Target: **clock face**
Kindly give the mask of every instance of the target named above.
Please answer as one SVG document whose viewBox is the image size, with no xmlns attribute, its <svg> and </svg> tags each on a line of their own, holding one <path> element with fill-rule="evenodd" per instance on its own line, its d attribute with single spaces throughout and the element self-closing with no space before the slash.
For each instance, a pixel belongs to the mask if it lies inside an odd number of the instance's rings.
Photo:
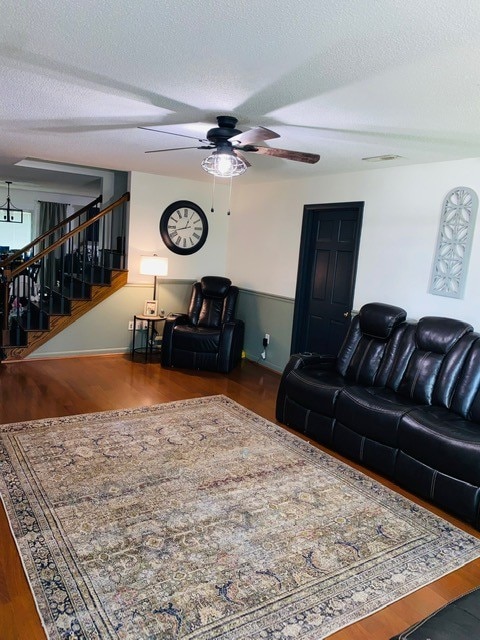
<svg viewBox="0 0 480 640">
<path fill-rule="evenodd" d="M 160 222 L 160 234 L 166 246 L 172 251 L 178 254 L 185 255 L 191 254 L 199 250 L 204 244 L 207 238 L 208 232 L 208 222 L 204 213 L 200 207 L 194 203 L 189 201 L 177 201 L 168 206 L 162 214 Z"/>
</svg>

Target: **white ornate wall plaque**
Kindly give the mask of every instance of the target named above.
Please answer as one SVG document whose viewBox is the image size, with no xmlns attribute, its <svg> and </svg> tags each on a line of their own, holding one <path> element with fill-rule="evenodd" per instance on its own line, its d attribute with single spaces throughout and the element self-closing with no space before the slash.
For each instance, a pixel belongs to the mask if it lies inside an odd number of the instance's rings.
<svg viewBox="0 0 480 640">
<path fill-rule="evenodd" d="M 443 205 L 429 290 L 432 294 L 458 298 L 462 298 L 464 290 L 478 204 L 477 194 L 472 189 L 465 187 L 457 187 L 449 192 L 445 198 Z"/>
</svg>

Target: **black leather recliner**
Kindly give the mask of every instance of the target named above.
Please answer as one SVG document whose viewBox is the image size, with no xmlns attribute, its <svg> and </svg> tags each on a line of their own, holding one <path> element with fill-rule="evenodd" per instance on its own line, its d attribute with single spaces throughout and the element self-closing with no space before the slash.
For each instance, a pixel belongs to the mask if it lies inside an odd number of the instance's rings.
<svg viewBox="0 0 480 640">
<path fill-rule="evenodd" d="M 163 334 L 161 360 L 163 366 L 199 369 L 227 373 L 240 362 L 243 348 L 244 330 L 244 322 L 235 318 L 235 309 L 238 296 L 238 287 L 234 286 L 228 278 L 213 276 L 206 276 L 193 285 L 188 314 L 171 314 L 166 320 Z"/>
<path fill-rule="evenodd" d="M 363 306 L 358 315 L 353 318 L 348 334 L 337 356 L 307 353 L 293 354 L 284 371 L 277 398 L 277 419 L 328 446 L 332 446 L 334 429 L 337 420 L 335 415 L 337 400 L 341 391 L 349 385 L 382 386 L 389 374 L 392 361 L 397 357 L 398 345 L 406 325 L 406 311 L 399 307 L 377 303 L 371 303 Z"/>
</svg>

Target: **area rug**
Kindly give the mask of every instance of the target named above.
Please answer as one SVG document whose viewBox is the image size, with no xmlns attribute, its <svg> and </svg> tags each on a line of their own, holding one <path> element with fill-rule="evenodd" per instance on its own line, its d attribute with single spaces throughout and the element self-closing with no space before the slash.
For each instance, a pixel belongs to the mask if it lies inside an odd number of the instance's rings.
<svg viewBox="0 0 480 640">
<path fill-rule="evenodd" d="M 49 639 L 193 640 L 320 639 L 480 556 L 480 541 L 469 535 L 297 437 L 221 395 L 148 407 L 5 425 L 1 429 L 1 491 L 14 535 Z"/>
</svg>

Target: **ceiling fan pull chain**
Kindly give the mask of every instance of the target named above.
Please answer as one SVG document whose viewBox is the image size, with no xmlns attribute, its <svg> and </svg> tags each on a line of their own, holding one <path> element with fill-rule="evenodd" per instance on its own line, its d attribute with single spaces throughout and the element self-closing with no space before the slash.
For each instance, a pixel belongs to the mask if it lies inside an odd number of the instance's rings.
<svg viewBox="0 0 480 640">
<path fill-rule="evenodd" d="M 216 178 L 214 174 L 213 179 L 212 191 L 211 210 L 210 208 L 211 213 L 214 213 L 214 200 L 215 194 Z"/>
<path fill-rule="evenodd" d="M 231 202 L 232 186 L 232 177 L 231 175 L 230 180 L 229 195 L 229 199 L 227 215 L 229 215 L 231 214 L 230 207 Z"/>
</svg>

